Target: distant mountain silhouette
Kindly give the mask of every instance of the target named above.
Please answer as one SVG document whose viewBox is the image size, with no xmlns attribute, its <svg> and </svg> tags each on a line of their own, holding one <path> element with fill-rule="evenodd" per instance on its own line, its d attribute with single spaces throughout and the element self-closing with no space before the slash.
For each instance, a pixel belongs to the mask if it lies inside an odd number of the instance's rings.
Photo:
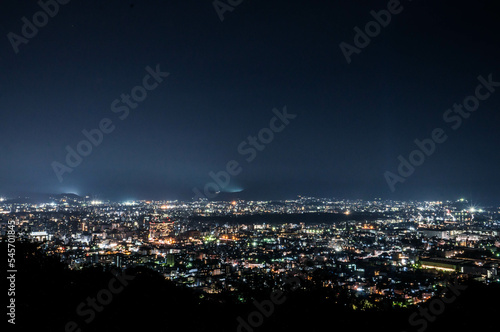
<svg viewBox="0 0 500 332">
<path fill-rule="evenodd" d="M 77 199 L 82 199 L 82 197 L 78 195 L 71 193 L 56 194 L 42 193 L 22 193 L 10 198 L 5 201 L 7 203 L 14 203 L 21 204 L 25 203 L 32 204 L 51 203 L 62 198 Z"/>
</svg>

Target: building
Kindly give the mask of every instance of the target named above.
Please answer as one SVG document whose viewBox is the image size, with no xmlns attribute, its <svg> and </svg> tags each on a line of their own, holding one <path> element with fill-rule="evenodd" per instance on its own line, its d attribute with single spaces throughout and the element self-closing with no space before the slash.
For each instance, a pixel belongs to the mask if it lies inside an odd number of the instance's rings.
<svg viewBox="0 0 500 332">
<path fill-rule="evenodd" d="M 150 224 L 149 235 L 149 240 L 155 240 L 167 237 L 173 232 L 174 222 L 172 221 L 168 221 L 164 222 L 159 222 L 155 223 L 151 222 Z"/>
</svg>

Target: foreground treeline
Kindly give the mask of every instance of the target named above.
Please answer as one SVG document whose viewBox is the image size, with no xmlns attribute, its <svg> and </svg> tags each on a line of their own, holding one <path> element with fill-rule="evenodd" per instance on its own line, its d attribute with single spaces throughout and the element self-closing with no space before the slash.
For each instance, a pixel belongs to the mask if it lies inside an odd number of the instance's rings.
<svg viewBox="0 0 500 332">
<path fill-rule="evenodd" d="M 129 269 L 124 273 L 96 268 L 74 271 L 68 269 L 54 257 L 48 257 L 32 243 L 16 243 L 17 274 L 16 279 L 16 331 L 136 331 L 140 330 L 171 331 L 182 329 L 186 331 L 239 331 L 243 332 L 264 331 L 315 331 L 334 330 L 365 331 L 380 329 L 387 331 L 425 331 L 498 329 L 499 325 L 497 313 L 499 308 L 500 286 L 471 283 L 448 303 L 437 301 L 432 309 L 424 305 L 425 312 L 415 308 L 392 308 L 387 306 L 363 307 L 363 301 L 349 297 L 347 293 L 336 290 L 317 288 L 311 283 L 308 291 L 296 290 L 294 278 L 289 280 L 284 293 L 261 291 L 252 294 L 250 289 L 243 294 L 208 295 L 174 285 L 155 272 L 144 268 Z M 1 251 L 7 253 L 6 243 L 1 243 Z M 2 272 L 7 270 L 4 259 L 2 263 Z M 408 321 L 413 314 L 413 325 Z M 4 283 L 4 290 L 8 289 L 8 284 Z M 9 331 L 13 326 L 9 324 Z"/>
</svg>

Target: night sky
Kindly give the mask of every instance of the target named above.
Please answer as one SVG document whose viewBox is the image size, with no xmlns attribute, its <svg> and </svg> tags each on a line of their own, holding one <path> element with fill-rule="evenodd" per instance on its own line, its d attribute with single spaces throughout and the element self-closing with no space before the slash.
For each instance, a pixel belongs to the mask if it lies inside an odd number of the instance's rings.
<svg viewBox="0 0 500 332">
<path fill-rule="evenodd" d="M 23 16 L 33 23 L 33 15 L 42 9 L 35 1 L 4 0 L 1 7 L 0 80 L 0 194 L 35 193 L 65 193 L 90 194 L 109 199 L 190 199 L 195 186 L 201 190 L 212 180 L 208 173 L 225 170 L 228 162 L 235 159 L 242 169 L 223 190 L 244 199 L 285 199 L 303 195 L 323 197 L 413 199 L 455 199 L 464 196 L 483 203 L 500 202 L 499 148 L 500 86 L 455 130 L 442 118 L 446 111 L 475 93 L 479 75 L 500 83 L 500 12 L 493 1 L 401 1 L 401 13 L 391 15 L 391 22 L 347 63 L 339 44 L 343 42 L 354 45 L 355 27 L 363 29 L 373 18 L 369 11 L 387 9 L 388 1 L 278 1 L 244 0 L 231 11 L 224 12 L 222 22 L 211 1 L 163 1 L 143 0 L 69 1 L 32 36 L 17 44 L 17 54 L 7 34 L 11 32 L 22 38 Z M 388 171 L 398 175 L 399 155 L 407 158 L 416 147 L 414 140 L 428 139 L 435 128 L 442 128 L 447 137 L 406 180 L 391 191 L 383 174 Z M 113 128 L 81 163 L 58 179 L 52 162 L 65 163 L 67 145 L 74 149 L 85 137 L 81 131 L 98 128 L 102 119 L 111 119 Z M 268 126 L 275 113 L 284 109 L 295 116 L 250 163 L 238 150 L 238 145 Z M 157 67 L 168 74 L 122 119 L 124 112 L 113 112 L 112 103 L 142 84 L 144 76 Z"/>
</svg>

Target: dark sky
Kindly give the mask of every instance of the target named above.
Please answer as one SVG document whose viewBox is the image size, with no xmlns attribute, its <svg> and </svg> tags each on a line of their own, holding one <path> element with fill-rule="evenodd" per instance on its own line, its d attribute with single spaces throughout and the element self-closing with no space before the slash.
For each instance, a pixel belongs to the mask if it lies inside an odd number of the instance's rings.
<svg viewBox="0 0 500 332">
<path fill-rule="evenodd" d="M 190 0 L 174 1 L 144 0 L 68 1 L 48 23 L 15 52 L 8 38 L 9 31 L 21 36 L 24 16 L 31 22 L 41 7 L 34 1 L 4 0 L 0 14 L 2 41 L 0 45 L 0 142 L 0 194 L 7 195 L 20 192 L 71 192 L 115 199 L 185 199 L 193 196 L 193 186 L 201 189 L 212 180 L 207 173 L 223 171 L 230 160 L 238 160 L 243 170 L 222 191 L 239 191 L 239 197 L 249 199 L 273 199 L 292 198 L 299 194 L 326 197 L 414 199 L 451 199 L 467 196 L 481 202 L 500 202 L 499 148 L 500 86 L 455 131 L 442 119 L 445 111 L 474 93 L 480 76 L 500 82 L 500 13 L 494 1 L 402 1 L 403 12 L 392 15 L 391 22 L 348 64 L 339 46 L 342 41 L 353 45 L 355 25 L 363 29 L 372 18 L 369 11 L 386 9 L 388 1 L 279 1 L 245 0 L 220 20 L 211 1 Z M 397 174 L 399 154 L 407 158 L 416 147 L 414 140 L 429 138 L 434 128 L 442 128 L 449 137 L 402 183 L 397 183 L 392 193 L 383 175 L 387 171 Z M 85 138 L 81 131 L 97 128 L 103 118 L 110 118 L 115 128 L 60 182 L 53 169 L 52 162 L 65 163 L 66 145 L 75 148 Z M 146 66 L 170 73 L 123 121 L 110 109 L 113 101 L 142 83 Z M 239 144 L 269 125 L 275 108 L 281 111 L 285 105 L 289 113 L 297 115 L 250 163 L 238 151 Z"/>
</svg>

